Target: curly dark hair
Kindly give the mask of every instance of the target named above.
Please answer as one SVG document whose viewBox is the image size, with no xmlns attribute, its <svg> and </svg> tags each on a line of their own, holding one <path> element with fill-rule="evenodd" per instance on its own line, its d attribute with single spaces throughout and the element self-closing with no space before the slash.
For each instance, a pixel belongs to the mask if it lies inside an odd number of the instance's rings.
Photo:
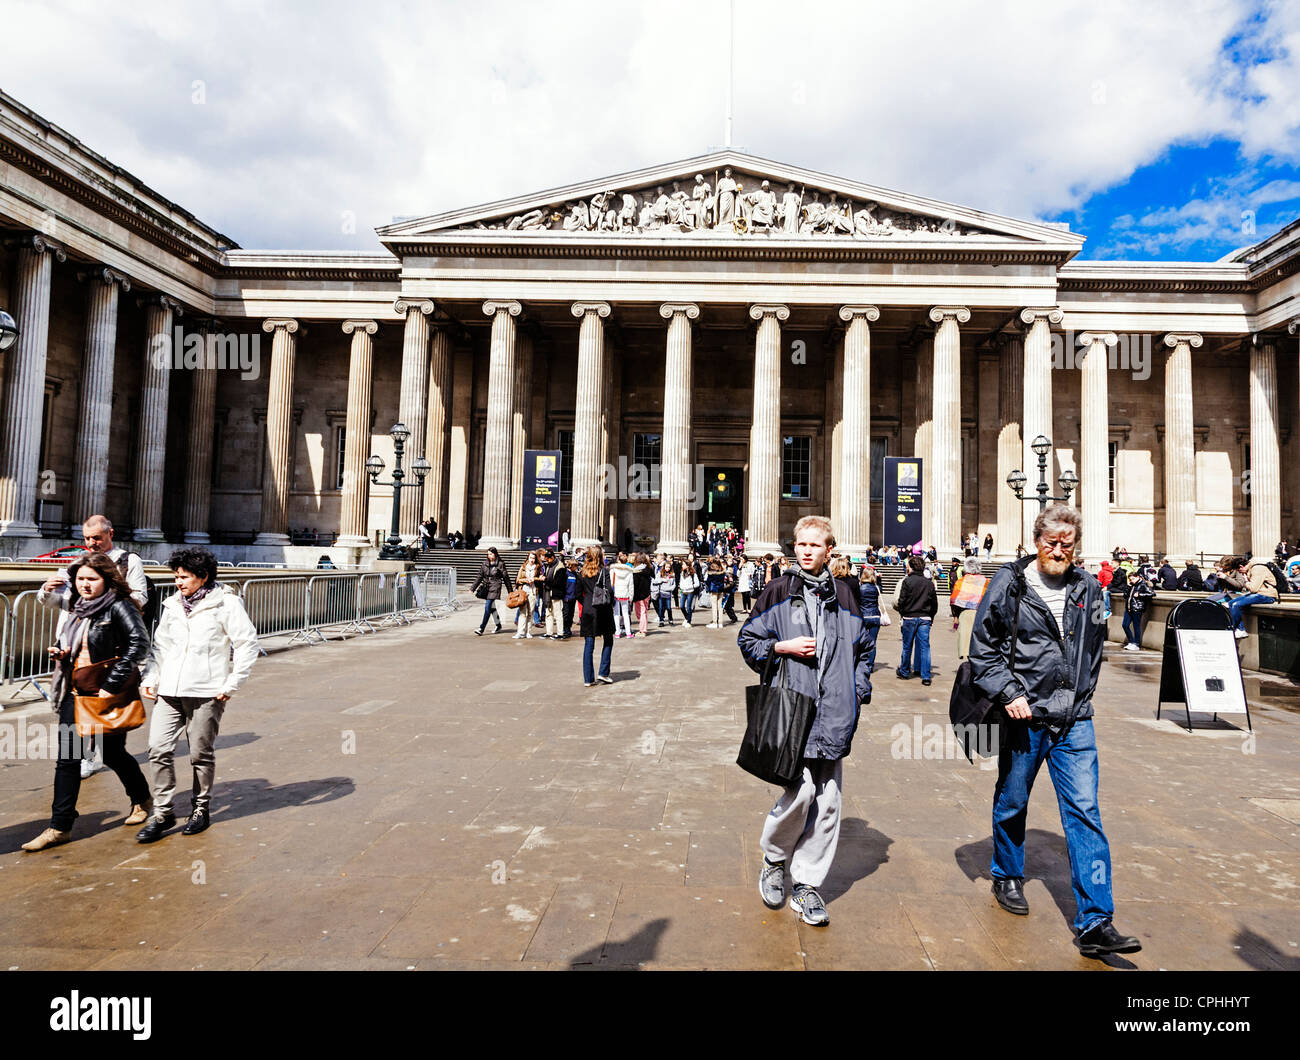
<svg viewBox="0 0 1300 1060">
<path fill-rule="evenodd" d="M 218 564 L 216 558 L 208 549 L 200 547 L 177 549 L 172 553 L 167 562 L 168 567 L 174 571 L 183 569 L 203 578 L 205 586 L 215 584 L 218 572 Z"/>
</svg>

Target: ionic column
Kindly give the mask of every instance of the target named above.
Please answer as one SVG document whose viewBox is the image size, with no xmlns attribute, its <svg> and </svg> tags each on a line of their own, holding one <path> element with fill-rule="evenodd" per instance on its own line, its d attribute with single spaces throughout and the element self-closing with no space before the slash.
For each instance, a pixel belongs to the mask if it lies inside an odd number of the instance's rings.
<svg viewBox="0 0 1300 1060">
<path fill-rule="evenodd" d="M 1024 504 L 1005 483 L 1012 470 L 1023 468 L 1025 450 L 1022 443 L 1021 420 L 1023 413 L 1024 353 L 1022 338 L 1017 335 L 1003 335 L 999 368 L 999 411 L 1000 425 L 997 447 L 997 528 L 994 535 L 996 552 L 1003 556 L 1014 556 L 1017 544 L 1022 544 Z"/>
<path fill-rule="evenodd" d="M 1178 558 L 1189 558 L 1195 553 L 1196 487 L 1193 418 L 1191 349 L 1202 346 L 1202 336 L 1194 333 L 1171 333 L 1164 336 L 1164 344 L 1171 349 L 1165 367 L 1165 485 L 1166 553 Z"/>
<path fill-rule="evenodd" d="M 842 474 L 844 374 L 844 362 L 845 340 L 843 333 L 837 337 L 832 353 L 830 391 L 828 397 L 828 425 L 830 433 L 830 519 L 836 534 L 840 534 L 842 507 Z"/>
<path fill-rule="evenodd" d="M 428 384 L 428 411 L 425 436 L 426 457 L 432 468 L 425 481 L 422 518 L 432 517 L 436 524 L 435 543 L 445 544 L 449 532 L 448 521 L 449 428 L 451 423 L 452 389 L 452 362 L 453 354 L 449 330 L 445 327 L 436 327 L 432 334 Z"/>
<path fill-rule="evenodd" d="M 377 333 L 378 323 L 372 320 L 349 320 L 342 323 L 343 333 L 351 336 L 344 447 L 344 465 L 339 534 L 336 544 L 340 547 L 365 548 L 371 544 L 368 532 L 369 490 L 370 481 L 364 465 L 369 455 L 372 421 L 373 336 Z M 423 313 L 412 314 L 423 318 Z"/>
<path fill-rule="evenodd" d="M 185 498 L 183 517 L 183 541 L 194 544 L 209 544 L 210 538 L 211 484 L 217 367 L 208 356 L 208 334 L 215 330 L 215 321 L 208 320 L 198 326 L 204 334 L 204 356 L 201 364 L 191 371 L 191 392 L 188 428 L 188 455 L 186 467 Z"/>
<path fill-rule="evenodd" d="M 848 324 L 843 346 L 843 390 L 839 405 L 841 412 L 839 523 L 832 523 L 841 551 L 849 555 L 863 553 L 870 542 L 870 341 L 869 323 L 879 319 L 879 310 L 876 306 L 850 305 L 840 307 L 839 318 Z"/>
<path fill-rule="evenodd" d="M 758 321 L 753 378 L 753 412 L 749 452 L 748 509 L 746 551 L 751 555 L 782 552 L 779 529 L 779 510 L 781 479 L 781 322 L 789 318 L 789 308 L 783 305 L 760 304 L 751 306 L 749 312 L 751 319 Z"/>
<path fill-rule="evenodd" d="M 141 391 L 139 432 L 134 484 L 133 515 L 135 541 L 163 541 L 161 526 L 164 480 L 170 375 L 174 354 L 172 331 L 174 318 L 181 310 L 179 303 L 166 296 L 158 295 L 142 301 L 147 307 L 147 344 Z"/>
<path fill-rule="evenodd" d="M 514 399 L 512 413 L 512 431 L 510 535 L 517 543 L 522 537 L 522 513 L 525 452 L 529 445 L 530 425 L 532 409 L 533 339 L 527 330 L 517 334 L 514 383 Z"/>
<path fill-rule="evenodd" d="M 606 361 L 604 348 L 603 319 L 610 315 L 610 305 L 602 302 L 574 302 L 571 308 L 573 315 L 580 319 L 575 413 L 573 487 L 570 524 L 573 542 L 578 548 L 598 545 L 601 528 L 600 475 L 602 435 L 602 408 L 606 390 Z"/>
<path fill-rule="evenodd" d="M 482 530 L 479 548 L 513 549 L 518 543 L 510 537 L 510 496 L 512 471 L 514 384 L 516 337 L 516 320 L 523 309 L 518 301 L 490 301 L 483 302 L 483 312 L 492 319 L 483 491 Z"/>
<path fill-rule="evenodd" d="M 1109 527 L 1109 452 L 1108 348 L 1118 344 L 1118 336 L 1112 332 L 1084 332 L 1078 339 L 1086 348 L 1081 371 L 1081 400 L 1078 504 L 1083 520 L 1083 557 L 1098 562 L 1109 557 L 1111 545 Z"/>
<path fill-rule="evenodd" d="M 693 480 L 691 455 L 692 393 L 693 369 L 691 321 L 698 319 L 700 312 L 697 305 L 688 303 L 666 303 L 660 306 L 660 315 L 669 321 L 666 348 L 663 437 L 660 480 L 661 516 L 658 550 L 680 556 L 688 551 L 687 538 L 691 529 L 689 508 Z"/>
<path fill-rule="evenodd" d="M 933 540 L 934 469 L 933 454 L 933 387 L 934 377 L 933 338 L 926 337 L 918 340 L 916 351 L 916 378 L 915 397 L 917 413 L 917 423 L 913 444 L 913 453 L 921 463 L 922 510 L 921 529 L 921 541 L 924 548 Z"/>
<path fill-rule="evenodd" d="M 405 486 L 400 500 L 399 533 L 403 541 L 418 540 L 422 505 L 421 490 L 417 485 L 418 479 L 409 469 L 416 459 L 425 456 L 424 432 L 426 427 L 429 348 L 429 317 L 434 311 L 433 301 L 398 298 L 394 304 L 395 311 L 405 319 L 399 398 L 399 419 L 411 433 L 405 445 L 404 456 Z"/>
<path fill-rule="evenodd" d="M 294 335 L 300 328 L 297 319 L 271 318 L 263 321 L 263 330 L 272 334 L 272 354 L 269 382 L 266 427 L 266 456 L 263 479 L 260 531 L 254 545 L 290 545 L 288 508 L 292 471 L 290 460 L 292 434 L 292 404 L 296 346 Z"/>
<path fill-rule="evenodd" d="M 932 455 L 934 466 L 932 481 L 932 542 L 942 555 L 950 555 L 957 549 L 961 532 L 962 460 L 960 394 L 960 326 L 970 320 L 970 310 L 964 307 L 937 306 L 930 310 L 929 317 L 936 325 L 933 347 L 933 422 Z"/>
<path fill-rule="evenodd" d="M 1277 384 L 1276 349 L 1273 339 L 1257 334 L 1251 336 L 1250 371 L 1250 427 L 1251 449 L 1250 486 L 1251 549 L 1254 556 L 1270 557 L 1282 537 L 1281 520 L 1281 479 Z"/>
<path fill-rule="evenodd" d="M 40 536 L 34 520 L 47 355 L 52 259 L 67 260 L 64 251 L 41 235 L 34 234 L 19 240 L 16 266 L 15 301 L 12 310 L 20 332 L 5 361 L 3 420 L 0 424 L 0 537 L 25 537 Z"/>
<path fill-rule="evenodd" d="M 1027 328 L 1024 340 L 1024 366 L 1021 470 L 1027 475 L 1024 491 L 1026 498 L 1037 497 L 1038 456 L 1032 450 L 1033 439 L 1041 435 L 1053 440 L 1053 408 L 1051 384 L 1053 364 L 1051 345 L 1051 325 L 1061 323 L 1063 312 L 1057 307 L 1023 308 L 1019 317 Z M 1033 551 L 1033 526 L 1040 511 L 1035 500 L 1022 504 L 1021 542 L 1027 550 Z M 1055 489 L 1049 453 L 1048 482 L 1051 493 Z"/>
<path fill-rule="evenodd" d="M 70 521 L 84 520 L 94 514 L 102 514 L 105 506 L 119 292 L 130 292 L 130 280 L 109 268 L 98 268 L 79 277 L 89 284 L 89 301 L 80 398 L 74 477 L 72 487 Z"/>
</svg>

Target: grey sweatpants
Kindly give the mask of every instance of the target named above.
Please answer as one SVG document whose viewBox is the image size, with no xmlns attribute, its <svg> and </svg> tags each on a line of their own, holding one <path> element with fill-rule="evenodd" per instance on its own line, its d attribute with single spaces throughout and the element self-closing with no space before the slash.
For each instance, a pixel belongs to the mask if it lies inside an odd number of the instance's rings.
<svg viewBox="0 0 1300 1060">
<path fill-rule="evenodd" d="M 759 844 L 770 862 L 786 860 L 792 882 L 817 887 L 823 883 L 832 863 L 836 851 L 841 819 L 842 760 L 806 759 L 801 785 L 785 788 L 767 817 Z"/>
</svg>

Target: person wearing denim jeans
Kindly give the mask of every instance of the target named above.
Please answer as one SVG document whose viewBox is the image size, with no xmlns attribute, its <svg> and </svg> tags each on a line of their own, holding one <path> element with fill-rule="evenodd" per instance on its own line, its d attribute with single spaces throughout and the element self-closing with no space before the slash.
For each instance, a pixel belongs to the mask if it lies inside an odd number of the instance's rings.
<svg viewBox="0 0 1300 1060">
<path fill-rule="evenodd" d="M 1244 626 L 1243 617 L 1244 610 L 1252 604 L 1263 604 L 1276 603 L 1278 599 L 1278 587 L 1276 578 L 1268 566 L 1268 561 L 1263 557 L 1250 559 L 1246 569 L 1246 580 L 1245 593 L 1229 602 L 1228 608 L 1234 631 L 1234 635 L 1239 639 L 1247 636 Z"/>
<path fill-rule="evenodd" d="M 610 667 L 615 629 L 612 580 L 599 547 L 591 546 L 586 551 L 578 582 L 578 591 L 582 606 L 580 632 L 584 639 L 583 660 L 584 684 L 589 687 L 598 682 L 611 684 Z M 594 643 L 597 636 L 603 639 L 599 673 L 595 672 L 593 666 Z"/>
<path fill-rule="evenodd" d="M 902 658 L 897 675 L 902 678 L 909 678 L 919 675 L 927 685 L 932 678 L 930 647 L 930 632 L 932 620 L 928 618 L 914 617 L 901 619 L 902 651 Z"/>
<path fill-rule="evenodd" d="M 896 674 L 900 679 L 909 679 L 920 672 L 923 684 L 930 685 L 932 677 L 929 640 L 931 623 L 938 609 L 937 593 L 934 583 L 925 573 L 925 560 L 919 556 L 913 556 L 908 559 L 909 573 L 899 585 L 897 599 L 902 638 L 902 658 Z"/>
</svg>

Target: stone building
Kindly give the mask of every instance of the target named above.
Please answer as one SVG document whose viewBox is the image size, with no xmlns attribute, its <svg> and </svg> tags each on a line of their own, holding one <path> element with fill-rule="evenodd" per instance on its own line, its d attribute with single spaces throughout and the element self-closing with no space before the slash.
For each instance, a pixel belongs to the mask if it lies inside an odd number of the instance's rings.
<svg viewBox="0 0 1300 1060">
<path fill-rule="evenodd" d="M 356 561 L 389 525 L 391 492 L 370 485 L 363 465 L 373 452 L 393 468 L 392 423 L 411 431 L 405 454 L 433 465 L 421 492 L 403 501 L 404 535 L 430 514 L 444 533 L 481 530 L 484 545 L 518 541 L 524 448 L 562 451 L 562 522 L 580 542 L 624 533 L 677 549 L 696 523 L 732 522 L 758 551 L 779 548 L 803 513 L 829 513 L 846 547 L 882 540 L 882 457 L 914 454 L 925 458 L 925 538 L 950 554 L 963 532 L 992 533 L 999 555 L 1025 542 L 1036 504 L 1019 502 L 1003 481 L 1019 467 L 1037 484 L 1036 435 L 1053 441 L 1049 483 L 1074 470 L 1092 558 L 1116 546 L 1181 555 L 1268 550 L 1299 532 L 1300 454 L 1297 324 L 1300 319 L 1300 222 L 1216 263 L 1075 262 L 1085 239 L 1062 225 L 1016 220 L 727 151 L 379 228 L 384 254 L 244 250 L 14 99 L 0 95 L 0 305 L 16 318 L 20 336 L 0 357 L 0 554 L 34 554 L 67 539 L 85 515 L 101 509 L 136 542 L 210 542 L 231 559 L 283 559 L 304 530 L 333 541 L 335 558 Z"/>
</svg>

